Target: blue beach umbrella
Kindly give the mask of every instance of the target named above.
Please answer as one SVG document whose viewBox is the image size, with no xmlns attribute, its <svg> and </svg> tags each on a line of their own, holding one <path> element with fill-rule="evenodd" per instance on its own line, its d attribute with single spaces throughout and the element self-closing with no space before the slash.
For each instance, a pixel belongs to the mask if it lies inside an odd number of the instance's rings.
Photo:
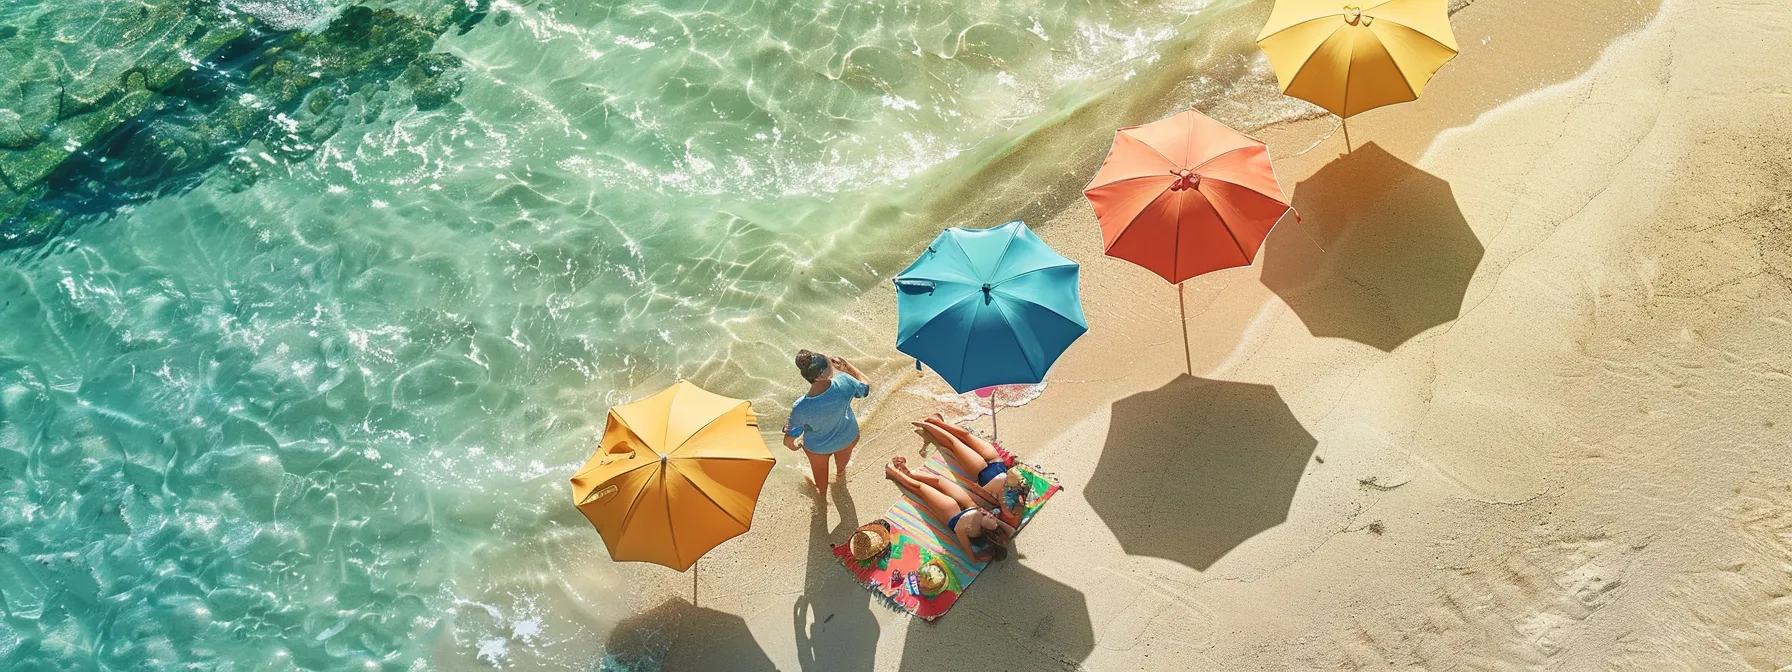
<svg viewBox="0 0 1792 672">
<path fill-rule="evenodd" d="M 994 385 L 1039 383 L 1062 352 L 1088 329 L 1079 299 L 1079 265 L 1049 247 L 1019 220 L 988 229 L 949 228 L 942 232 L 919 258 L 893 280 L 898 290 L 898 350 L 928 365 L 959 393 Z"/>
</svg>

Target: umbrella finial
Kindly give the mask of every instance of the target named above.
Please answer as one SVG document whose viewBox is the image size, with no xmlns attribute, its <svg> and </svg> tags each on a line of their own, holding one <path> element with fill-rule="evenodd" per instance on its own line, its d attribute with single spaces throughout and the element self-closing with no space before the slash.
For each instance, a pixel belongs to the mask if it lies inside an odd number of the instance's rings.
<svg viewBox="0 0 1792 672">
<path fill-rule="evenodd" d="M 986 306 L 992 302 L 991 290 L 992 292 L 992 283 L 984 283 L 981 288 L 984 296 Z"/>
</svg>

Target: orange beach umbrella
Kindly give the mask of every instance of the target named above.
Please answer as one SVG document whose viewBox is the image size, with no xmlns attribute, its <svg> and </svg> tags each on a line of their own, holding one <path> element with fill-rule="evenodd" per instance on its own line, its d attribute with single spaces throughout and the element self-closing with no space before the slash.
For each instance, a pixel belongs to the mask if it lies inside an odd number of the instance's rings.
<svg viewBox="0 0 1792 672">
<path fill-rule="evenodd" d="M 1153 123 L 1117 130 L 1110 152 L 1085 192 L 1101 226 L 1106 254 L 1140 265 L 1178 286 L 1180 308 L 1182 281 L 1212 271 L 1251 264 L 1273 225 L 1291 209 L 1276 179 L 1265 144 L 1192 109 Z"/>
<path fill-rule="evenodd" d="M 591 459 L 571 479 L 574 503 L 599 531 L 614 561 L 649 561 L 684 572 L 712 547 L 749 530 L 760 490 L 775 461 L 759 432 L 750 402 L 714 394 L 683 380 L 660 392 L 639 401 L 611 408 L 600 444 Z"/>
<path fill-rule="evenodd" d="M 1100 223 L 1106 254 L 1136 263 L 1174 283 L 1215 270 L 1251 264 L 1270 229 L 1290 208 L 1277 182 L 1265 144 L 1191 109 L 1159 121 L 1118 130 L 1110 153 L 1085 192 Z"/>
</svg>

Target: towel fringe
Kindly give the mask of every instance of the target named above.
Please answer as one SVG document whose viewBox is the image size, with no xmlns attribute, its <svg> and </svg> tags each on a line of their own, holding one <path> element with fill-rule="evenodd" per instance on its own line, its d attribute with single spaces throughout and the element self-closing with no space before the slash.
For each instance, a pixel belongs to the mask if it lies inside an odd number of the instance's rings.
<svg viewBox="0 0 1792 672">
<path fill-rule="evenodd" d="M 882 584 L 876 581 L 868 582 L 854 581 L 862 587 L 870 591 L 875 599 L 880 605 L 897 613 L 920 617 L 927 621 L 938 619 L 937 615 L 931 618 L 920 616 L 899 601 L 892 595 L 882 592 Z M 851 569 L 844 558 L 835 556 L 842 566 Z"/>
</svg>

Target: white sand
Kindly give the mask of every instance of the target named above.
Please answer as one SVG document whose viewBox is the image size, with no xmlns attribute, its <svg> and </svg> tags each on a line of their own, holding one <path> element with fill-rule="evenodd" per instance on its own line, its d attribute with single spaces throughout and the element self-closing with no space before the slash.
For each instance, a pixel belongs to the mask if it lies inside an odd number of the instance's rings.
<svg viewBox="0 0 1792 672">
<path fill-rule="evenodd" d="M 642 621 L 676 638 L 667 665 L 679 669 L 1287 669 L 1773 669 L 1792 664 L 1792 456 L 1792 130 L 1792 2 L 1667 0 L 1644 28 L 1613 43 L 1590 65 L 1535 50 L 1572 32 L 1573 17 L 1600 4 L 1481 0 L 1454 18 L 1464 49 L 1419 103 L 1368 113 L 1351 122 L 1352 154 L 1336 134 L 1299 156 L 1331 127 L 1319 121 L 1264 131 L 1305 221 L 1277 229 L 1259 266 L 1206 276 L 1187 285 L 1193 380 L 1186 379 L 1173 289 L 1142 270 L 1101 256 L 1093 219 L 1079 203 L 1040 229 L 1052 244 L 1083 263 L 1091 333 L 1060 362 L 1042 399 L 1001 415 L 1004 442 L 1055 472 L 1067 486 L 1018 540 L 1023 555 L 986 571 L 950 614 L 931 625 L 879 607 L 826 554 L 826 546 L 895 499 L 878 464 L 917 447 L 903 421 L 936 403 L 909 388 L 890 395 L 871 419 L 845 502 L 812 516 L 796 471 L 780 469 L 768 486 L 752 533 L 720 547 L 700 564 L 702 613 L 673 608 Z M 638 567 L 645 607 L 689 591 L 688 577 Z M 1479 75 L 1535 65 L 1536 81 Z"/>
</svg>

